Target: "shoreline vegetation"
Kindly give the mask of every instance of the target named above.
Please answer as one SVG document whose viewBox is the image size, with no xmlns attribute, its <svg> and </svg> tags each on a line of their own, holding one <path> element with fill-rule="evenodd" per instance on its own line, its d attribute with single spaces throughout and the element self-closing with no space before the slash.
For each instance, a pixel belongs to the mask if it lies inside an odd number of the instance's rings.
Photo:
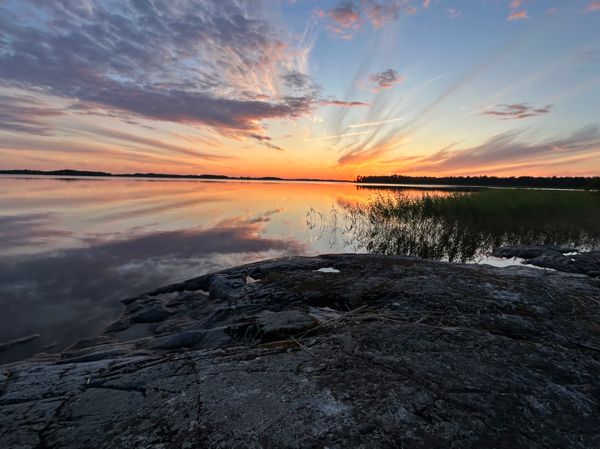
<svg viewBox="0 0 600 449">
<path fill-rule="evenodd" d="M 223 175 L 204 174 L 198 175 L 187 175 L 156 173 L 115 174 L 98 171 L 86 171 L 67 169 L 49 171 L 21 169 L 13 170 L 0 170 L 0 175 L 54 176 L 99 177 L 140 178 L 186 179 L 233 180 L 288 181 L 323 182 L 336 182 L 361 184 L 366 186 L 374 184 L 391 184 L 415 186 L 427 186 L 438 185 L 462 187 L 500 187 L 533 188 L 579 189 L 596 190 L 600 189 L 600 177 L 533 177 L 529 176 L 513 177 L 479 176 L 454 176 L 446 177 L 393 175 L 387 176 L 357 176 L 356 180 L 345 180 L 306 178 L 284 178 L 271 176 L 263 177 L 235 177 Z"/>
<path fill-rule="evenodd" d="M 539 177 L 525 176 L 515 177 L 479 176 L 454 176 L 442 177 L 420 176 L 407 176 L 394 174 L 389 176 L 357 176 L 356 182 L 360 184 L 398 184 L 421 185 L 441 184 L 455 186 L 468 186 L 475 187 L 480 186 L 495 187 L 540 188 L 579 189 L 600 189 L 600 177 Z"/>
<path fill-rule="evenodd" d="M 486 189 L 474 192 L 457 192 L 447 195 L 430 195 L 426 193 L 417 198 L 398 192 L 381 193 L 360 204 L 347 204 L 342 213 L 333 208 L 329 216 L 312 210 L 307 213 L 307 223 L 310 228 L 318 230 L 320 238 L 328 234 L 332 236 L 330 242 L 337 240 L 339 234 L 343 245 L 357 251 L 363 249 L 370 253 L 385 255 L 406 255 L 429 259 L 465 263 L 500 246 L 552 245 L 590 250 L 600 250 L 600 198 L 596 193 L 583 191 L 517 189 Z"/>
</svg>

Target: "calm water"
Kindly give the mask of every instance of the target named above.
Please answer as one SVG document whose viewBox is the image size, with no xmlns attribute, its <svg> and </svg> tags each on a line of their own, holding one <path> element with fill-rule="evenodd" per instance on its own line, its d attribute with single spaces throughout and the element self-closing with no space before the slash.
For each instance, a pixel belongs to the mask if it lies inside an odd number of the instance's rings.
<svg viewBox="0 0 600 449">
<path fill-rule="evenodd" d="M 327 214 L 333 207 L 341 209 L 348 203 L 363 202 L 377 191 L 361 189 L 351 184 L 338 184 L 188 181 L 177 180 L 13 178 L 0 176 L 0 343 L 35 334 L 42 335 L 36 340 L 0 353 L 0 364 L 45 351 L 61 350 L 80 339 L 98 334 L 122 312 L 120 300 L 153 288 L 197 276 L 212 271 L 249 262 L 277 257 L 349 251 L 339 239 L 319 238 L 319 233 L 307 226 L 306 213 L 311 209 Z M 422 190 L 406 190 L 410 194 L 421 195 Z"/>
</svg>

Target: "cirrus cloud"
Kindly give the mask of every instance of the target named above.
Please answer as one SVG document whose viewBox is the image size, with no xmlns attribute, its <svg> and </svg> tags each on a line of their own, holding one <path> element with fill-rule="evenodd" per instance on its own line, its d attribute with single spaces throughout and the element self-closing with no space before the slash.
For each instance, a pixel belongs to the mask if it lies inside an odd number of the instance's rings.
<svg viewBox="0 0 600 449">
<path fill-rule="evenodd" d="M 321 90 L 301 69 L 307 48 L 297 48 L 277 25 L 262 18 L 257 7 L 231 0 L 178 0 L 170 2 L 163 0 L 146 1 L 132 0 L 75 0 L 68 2 L 60 0 L 0 1 L 0 82 L 3 86 L 73 101 L 73 112 L 92 111 L 100 116 L 104 110 L 130 124 L 139 118 L 215 128 L 231 136 L 260 130 L 260 121 L 271 119 L 297 119 L 326 104 L 335 104 L 321 96 Z M 6 99 L 1 99 L 3 130 L 42 134 L 50 132 L 40 118 L 66 113 Z"/>
<path fill-rule="evenodd" d="M 480 113 L 479 115 L 497 117 L 501 120 L 521 119 L 535 117 L 553 112 L 553 105 L 548 105 L 544 107 L 538 108 L 523 102 L 522 104 L 503 104 L 497 105 Z"/>
</svg>

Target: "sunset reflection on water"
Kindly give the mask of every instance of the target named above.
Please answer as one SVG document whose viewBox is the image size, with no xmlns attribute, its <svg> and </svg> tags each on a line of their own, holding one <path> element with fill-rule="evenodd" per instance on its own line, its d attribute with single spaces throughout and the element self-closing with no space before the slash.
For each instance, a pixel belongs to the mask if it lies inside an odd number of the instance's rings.
<svg viewBox="0 0 600 449">
<path fill-rule="evenodd" d="M 381 190 L 361 189 L 350 183 L 313 183 L 234 181 L 209 181 L 85 178 L 31 178 L 1 177 L 0 182 L 0 303 L 4 311 L 0 318 L 0 343 L 34 334 L 41 334 L 39 339 L 0 354 L 0 363 L 34 355 L 48 345 L 59 344 L 51 350 L 60 350 L 80 339 L 100 333 L 121 311 L 120 300 L 150 289 L 235 265 L 278 257 L 350 251 L 342 243 L 319 239 L 307 226 L 305 213 L 312 208 L 327 214 L 332 207 L 343 208 L 346 204 L 363 202 Z M 405 193 L 421 196 L 422 190 L 408 189 Z"/>
</svg>

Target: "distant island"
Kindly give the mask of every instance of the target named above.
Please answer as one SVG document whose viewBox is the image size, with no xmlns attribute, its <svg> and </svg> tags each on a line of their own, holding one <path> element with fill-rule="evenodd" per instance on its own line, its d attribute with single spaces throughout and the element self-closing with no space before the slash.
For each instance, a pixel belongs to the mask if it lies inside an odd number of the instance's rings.
<svg viewBox="0 0 600 449">
<path fill-rule="evenodd" d="M 530 176 L 512 177 L 482 176 L 452 176 L 446 177 L 391 175 L 369 176 L 357 176 L 356 180 L 337 180 L 331 179 L 297 178 L 293 179 L 269 176 L 265 177 L 235 177 L 223 175 L 204 174 L 198 175 L 187 175 L 156 173 L 115 174 L 98 171 L 86 171 L 67 169 L 49 171 L 19 169 L 15 170 L 0 170 L 0 175 L 54 176 L 95 177 L 142 178 L 185 179 L 228 180 L 290 181 L 319 182 L 337 182 L 362 184 L 431 185 L 440 185 L 474 187 L 511 187 L 579 189 L 590 188 L 597 189 L 600 182 L 600 177 L 534 177 Z"/>
<path fill-rule="evenodd" d="M 500 187 L 554 188 L 559 188 L 572 189 L 597 188 L 598 181 L 599 177 L 534 177 L 530 176 L 512 177 L 480 176 L 456 176 L 442 177 L 420 176 L 407 176 L 394 174 L 385 176 L 357 176 L 356 183 L 363 184 L 395 184 L 418 185 L 430 185 L 475 186 Z"/>
<path fill-rule="evenodd" d="M 41 176 L 52 176 L 56 177 L 61 176 L 92 177 L 115 177 L 138 178 L 154 178 L 177 179 L 196 179 L 219 180 L 250 180 L 273 181 L 297 181 L 320 182 L 354 182 L 345 180 L 315 179 L 304 178 L 288 179 L 277 177 L 234 177 L 223 175 L 201 174 L 203 175 L 183 175 L 175 174 L 153 173 L 118 174 L 96 171 L 84 171 L 68 169 L 61 169 L 52 171 L 30 170 L 0 170 L 0 175 L 18 175 Z"/>
</svg>

